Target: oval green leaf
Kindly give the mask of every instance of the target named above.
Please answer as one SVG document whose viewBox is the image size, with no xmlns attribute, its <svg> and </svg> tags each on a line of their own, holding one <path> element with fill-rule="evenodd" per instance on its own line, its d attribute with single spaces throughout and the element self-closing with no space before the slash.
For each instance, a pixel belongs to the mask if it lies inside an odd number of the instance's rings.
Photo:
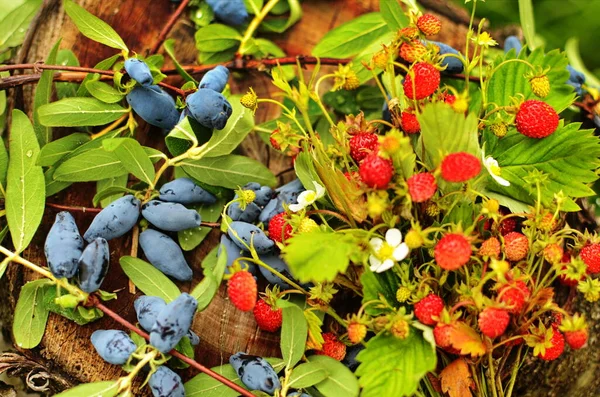
<svg viewBox="0 0 600 397">
<path fill-rule="evenodd" d="M 40 342 L 44 334 L 49 313 L 43 303 L 46 286 L 50 285 L 50 280 L 46 279 L 41 279 L 29 282 L 22 287 L 15 310 L 13 324 L 13 335 L 17 346 L 26 349 L 30 349 L 36 347 Z"/>
<path fill-rule="evenodd" d="M 103 148 L 96 148 L 79 154 L 67 160 L 60 165 L 58 167 L 54 173 L 53 178 L 59 181 L 70 182 L 79 182 L 94 181 L 122 175 L 128 172 L 115 153 L 105 151 Z"/>
<path fill-rule="evenodd" d="M 84 396 L 89 397 L 113 397 L 117 395 L 118 391 L 118 383 L 114 381 L 103 381 L 99 382 L 84 384 L 80 385 L 65 391 L 59 394 L 55 395 L 55 397 L 80 397 Z"/>
<path fill-rule="evenodd" d="M 283 313 L 283 320 L 282 324 L 280 346 L 284 362 L 287 368 L 293 368 L 301 359 L 304 354 L 308 330 L 307 322 L 303 312 L 300 308 L 294 305 L 290 305 L 282 309 Z"/>
<path fill-rule="evenodd" d="M 113 28 L 103 21 L 72 1 L 70 0 L 66 0 L 62 3 L 66 12 L 73 21 L 83 35 L 97 42 L 101 43 L 110 47 L 120 49 L 127 52 L 129 50 L 122 39 Z"/>
<path fill-rule="evenodd" d="M 180 290 L 170 279 L 152 265 L 138 258 L 128 256 L 120 257 L 120 263 L 123 270 L 132 282 L 143 292 L 147 295 L 160 297 L 167 302 L 174 300 L 180 295 Z"/>
<path fill-rule="evenodd" d="M 107 124 L 116 120 L 131 110 L 124 108 L 117 104 L 107 104 L 95 98 L 67 98 L 39 107 L 39 117 L 41 125 L 52 127 L 62 127 L 95 126 Z"/>
</svg>

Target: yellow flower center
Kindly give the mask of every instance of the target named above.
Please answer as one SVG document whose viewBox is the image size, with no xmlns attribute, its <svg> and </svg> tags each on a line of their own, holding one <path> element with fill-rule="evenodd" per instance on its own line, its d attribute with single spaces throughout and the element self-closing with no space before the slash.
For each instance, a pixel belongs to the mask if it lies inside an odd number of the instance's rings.
<svg viewBox="0 0 600 397">
<path fill-rule="evenodd" d="M 307 191 L 307 193 L 305 196 L 307 202 L 311 203 L 315 201 L 316 199 L 316 192 L 312 191 Z"/>
<path fill-rule="evenodd" d="M 384 242 L 377 253 L 377 257 L 381 260 L 384 261 L 393 257 L 394 247 L 392 247 L 389 243 L 385 242 Z"/>
<path fill-rule="evenodd" d="M 491 165 L 490 168 L 491 173 L 492 173 L 497 176 L 500 176 L 501 174 L 501 168 L 497 165 Z"/>
</svg>

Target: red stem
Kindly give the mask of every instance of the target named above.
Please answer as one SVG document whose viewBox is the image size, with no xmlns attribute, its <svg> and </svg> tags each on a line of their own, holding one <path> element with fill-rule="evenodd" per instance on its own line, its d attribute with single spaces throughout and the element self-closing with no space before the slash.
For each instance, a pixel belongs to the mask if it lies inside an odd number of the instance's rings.
<svg viewBox="0 0 600 397">
<path fill-rule="evenodd" d="M 87 207 L 73 206 L 69 206 L 53 203 L 46 202 L 46 206 L 56 209 L 68 211 L 87 212 L 94 213 L 98 213 L 103 209 L 101 208 L 93 208 Z"/>
<path fill-rule="evenodd" d="M 180 353 L 175 350 L 172 350 L 168 353 L 173 356 L 222 383 L 239 393 L 245 397 L 254 397 L 254 395 L 240 386 L 234 383 L 230 380 Z M 147 340 L 149 340 L 149 335 L 145 332 L 141 330 L 104 305 L 95 297 L 93 297 L 91 304 L 103 312 L 121 325 L 143 337 Z"/>
<path fill-rule="evenodd" d="M 153 54 L 157 53 L 163 43 L 174 25 L 177 21 L 180 16 L 183 12 L 190 1 L 191 0 L 183 0 L 180 4 L 176 10 L 171 16 L 162 30 L 159 35 L 155 44 L 149 53 Z"/>
</svg>

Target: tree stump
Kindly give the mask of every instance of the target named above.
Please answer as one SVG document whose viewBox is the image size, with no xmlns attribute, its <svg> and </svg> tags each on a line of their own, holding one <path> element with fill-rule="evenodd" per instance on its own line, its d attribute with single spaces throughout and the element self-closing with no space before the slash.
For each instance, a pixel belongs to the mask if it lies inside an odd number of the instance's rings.
<svg viewBox="0 0 600 397">
<path fill-rule="evenodd" d="M 120 367 L 107 364 L 98 357 L 90 342 L 90 335 L 95 329 L 122 328 L 111 319 L 106 317 L 85 326 L 79 326 L 57 315 L 50 314 L 45 335 L 40 345 L 36 349 L 20 351 L 29 361 L 38 363 L 53 377 L 50 390 L 58 390 L 77 383 L 113 379 L 123 375 Z M 242 313 L 230 305 L 223 286 L 208 308 L 196 316 L 192 329 L 202 338 L 196 349 L 196 359 L 204 365 L 210 367 L 227 363 L 230 355 L 238 351 L 264 356 L 279 356 L 278 336 L 257 329 L 252 313 Z M 131 50 L 145 55 L 154 44 L 159 33 L 176 6 L 167 0 L 78 0 L 79 4 L 108 23 L 119 33 Z M 378 10 L 379 0 L 305 0 L 302 4 L 305 17 L 284 35 L 261 35 L 276 42 L 290 55 L 310 54 L 312 48 L 329 30 L 361 14 Z M 20 58 L 27 62 L 45 61 L 49 49 L 62 37 L 61 48 L 71 49 L 77 56 L 82 66 L 92 67 L 101 60 L 115 54 L 115 50 L 93 42 L 80 34 L 57 0 L 47 0 L 34 28 L 30 45 L 24 47 Z M 111 267 L 102 289 L 110 291 L 119 291 L 117 300 L 107 302 L 107 306 L 131 322 L 136 323 L 133 301 L 137 297 L 127 291 L 128 281 L 118 262 L 119 257 L 131 254 L 131 236 L 110 241 Z M 464 46 L 464 40 L 467 29 L 468 14 L 440 0 L 428 0 L 426 5 L 437 10 L 445 26 L 443 37 L 436 38 L 459 48 Z M 196 63 L 197 55 L 193 36 L 194 27 L 185 14 L 177 22 L 169 36 L 176 39 L 176 54 L 182 64 Z M 248 155 L 267 163 L 276 175 L 288 169 L 292 163 L 275 152 L 270 152 L 258 136 L 250 135 L 239 150 Z M 21 286 L 36 276 L 16 265 L 11 265 L 4 279 L 4 317 L 10 320 Z M 237 72 L 230 81 L 232 92 L 239 93 L 252 86 L 260 97 L 266 97 L 277 90 L 263 73 L 255 71 L 242 74 Z M 93 184 L 79 183 L 55 196 L 48 198 L 48 202 L 77 206 L 91 207 L 95 189 Z M 197 250 L 185 254 L 196 275 L 191 283 L 178 283 L 182 291 L 188 291 L 201 280 L 200 261 L 219 241 L 219 230 L 213 230 Z M 45 265 L 43 246 L 46 235 L 53 222 L 57 210 L 47 207 L 41 226 L 29 248 L 22 254 L 32 262 Z M 144 145 L 164 149 L 164 139 L 159 132 L 140 121 L 137 138 Z M 561 380 L 562 384 L 578 385 L 589 380 L 595 382 L 594 394 L 576 394 L 580 396 L 600 394 L 599 381 L 594 378 L 591 365 L 598 360 L 589 356 L 579 378 Z M 31 113 L 33 86 L 27 86 L 22 89 L 13 89 L 11 93 L 17 106 Z M 79 212 L 74 214 L 80 230 L 84 232 L 95 214 Z M 271 119 L 278 114 L 278 109 L 270 107 L 261 108 L 257 114 L 257 123 Z M 559 365 L 570 375 L 569 368 L 580 367 L 573 363 L 579 356 L 571 354 Z M 526 395 L 538 396 L 544 389 L 537 386 Z M 182 374 L 186 380 L 197 373 L 188 369 Z M 538 367 L 537 374 L 547 374 L 552 368 Z M 55 138 L 66 135 L 68 131 L 55 129 Z M 598 342 L 591 331 L 590 345 L 597 348 Z M 283 173 L 282 178 L 290 178 L 293 173 Z M 170 83 L 179 84 L 176 77 Z M 167 67 L 171 63 L 166 56 Z M 584 387 L 573 390 L 589 390 Z"/>
</svg>

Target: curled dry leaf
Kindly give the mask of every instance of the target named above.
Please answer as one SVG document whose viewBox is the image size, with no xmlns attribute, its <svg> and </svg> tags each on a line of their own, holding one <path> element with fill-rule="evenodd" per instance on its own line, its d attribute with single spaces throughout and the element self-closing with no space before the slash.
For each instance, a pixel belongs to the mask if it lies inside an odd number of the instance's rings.
<svg viewBox="0 0 600 397">
<path fill-rule="evenodd" d="M 459 358 L 451 363 L 443 369 L 440 375 L 442 391 L 452 397 L 468 397 L 472 396 L 471 390 L 474 390 L 475 386 L 467 364 L 463 358 Z"/>
</svg>

